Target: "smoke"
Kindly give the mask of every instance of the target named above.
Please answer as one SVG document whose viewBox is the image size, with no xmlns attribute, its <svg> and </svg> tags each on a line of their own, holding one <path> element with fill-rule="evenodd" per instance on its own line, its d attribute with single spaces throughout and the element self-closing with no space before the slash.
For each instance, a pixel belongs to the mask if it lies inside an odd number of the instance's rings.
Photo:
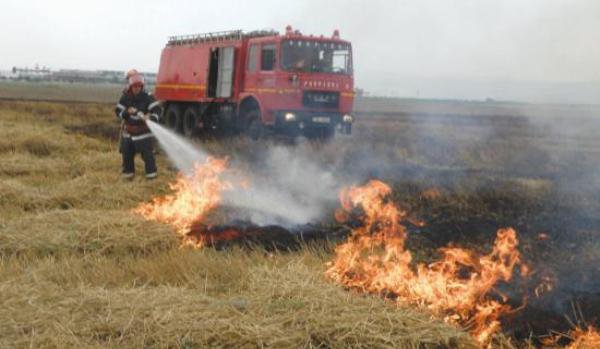
<svg viewBox="0 0 600 349">
<path fill-rule="evenodd" d="M 262 225 L 276 224 L 288 227 L 314 222 L 322 218 L 329 203 L 337 202 L 337 195 L 343 183 L 335 177 L 332 171 L 328 170 L 310 158 L 311 154 L 309 148 L 301 146 L 293 149 L 282 146 L 267 147 L 258 163 L 248 164 L 235 158 L 231 163 L 231 168 L 223 179 L 235 183 L 246 182 L 249 186 L 237 187 L 223 194 L 223 205 L 237 210 L 238 219 L 250 220 L 254 223 Z M 193 170 L 195 164 L 204 162 L 208 154 L 184 138 L 154 122 L 148 122 L 149 127 L 173 164 L 182 172 L 188 174 Z"/>
<path fill-rule="evenodd" d="M 412 208 L 428 223 L 414 239 L 429 246 L 441 246 L 450 241 L 461 244 L 489 240 L 487 234 L 502 226 L 514 226 L 527 249 L 523 257 L 537 269 L 551 270 L 558 280 L 558 286 L 533 306 L 550 309 L 559 314 L 567 312 L 570 301 L 579 300 L 586 305 L 590 296 L 595 302 L 589 309 L 600 309 L 597 300 L 600 275 L 598 247 L 600 243 L 596 213 L 600 207 L 600 162 L 597 157 L 599 146 L 595 132 L 600 126 L 600 122 L 590 117 L 596 109 L 587 112 L 569 107 L 516 106 L 507 104 L 505 110 L 493 109 L 490 115 L 465 115 L 456 110 L 456 115 L 410 113 L 391 117 L 366 116 L 357 123 L 352 136 L 321 145 L 302 141 L 293 146 L 262 142 L 231 141 L 225 144 L 226 152 L 234 155 L 226 178 L 235 183 L 246 181 L 250 185 L 223 193 L 223 206 L 232 208 L 230 219 L 247 220 L 260 225 L 276 224 L 289 228 L 330 218 L 334 208 L 338 206 L 338 193 L 342 187 L 372 178 L 384 180 L 394 186 L 394 201 L 414 200 L 414 193 L 433 186 L 440 187 L 445 193 L 440 202 L 426 201 Z M 148 123 L 165 151 L 180 171 L 189 171 L 195 162 L 202 162 L 209 153 L 156 124 Z M 540 242 L 535 239 L 541 231 L 548 234 L 548 242 Z"/>
<path fill-rule="evenodd" d="M 326 169 L 311 158 L 308 149 L 303 147 L 293 148 L 274 145 L 266 149 L 262 159 L 257 164 L 251 165 L 250 184 L 247 190 L 227 192 L 224 199 L 230 204 L 245 209 L 250 220 L 260 225 L 277 224 L 287 226 L 304 224 L 317 221 L 324 216 L 328 203 L 335 202 L 342 182 L 330 169 Z"/>
</svg>

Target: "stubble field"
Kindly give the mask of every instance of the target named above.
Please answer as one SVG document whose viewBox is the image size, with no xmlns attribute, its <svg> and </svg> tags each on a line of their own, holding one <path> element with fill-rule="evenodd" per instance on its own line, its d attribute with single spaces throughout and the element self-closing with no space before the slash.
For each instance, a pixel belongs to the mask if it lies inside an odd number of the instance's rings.
<svg viewBox="0 0 600 349">
<path fill-rule="evenodd" d="M 117 127 L 110 104 L 0 101 L 0 347 L 340 347 L 463 348 L 476 347 L 476 342 L 464 331 L 431 317 L 426 310 L 395 305 L 379 296 L 363 295 L 336 285 L 323 276 L 336 241 L 307 245 L 291 252 L 232 246 L 224 250 L 181 248 L 179 239 L 171 227 L 144 220 L 130 211 L 140 203 L 170 191 L 168 185 L 176 176 L 164 155 L 158 155 L 160 178 L 149 182 L 139 176 L 132 182 L 120 180 L 120 157 L 117 151 Z M 420 110 L 361 112 L 352 138 L 340 138 L 328 144 L 303 143 L 292 147 L 269 140 L 255 143 L 245 139 L 196 140 L 202 147 L 214 155 L 227 155 L 251 168 L 267 147 L 289 147 L 292 154 L 307 155 L 333 172 L 365 180 L 377 178 L 393 186 L 392 200 L 427 225 L 410 228 L 408 244 L 418 262 L 435 260 L 438 248 L 450 242 L 479 251 L 489 250 L 497 228 L 511 226 L 519 232 L 521 254 L 533 265 L 551 270 L 559 281 L 547 300 L 530 302 L 531 311 L 507 320 L 494 346 L 511 347 L 534 345 L 531 334 L 542 335 L 549 330 L 567 331 L 572 325 L 557 318 L 595 324 L 599 307 L 598 232 L 600 146 L 593 109 L 561 106 L 550 116 L 526 115 L 534 106 L 518 106 L 512 114 L 481 106 L 478 112 L 464 113 L 476 107 L 468 103 L 458 106 L 447 115 L 433 110 L 440 106 L 424 105 Z M 574 314 L 571 304 L 579 304 L 582 313 Z M 334 204 L 324 217 L 333 216 Z"/>
</svg>

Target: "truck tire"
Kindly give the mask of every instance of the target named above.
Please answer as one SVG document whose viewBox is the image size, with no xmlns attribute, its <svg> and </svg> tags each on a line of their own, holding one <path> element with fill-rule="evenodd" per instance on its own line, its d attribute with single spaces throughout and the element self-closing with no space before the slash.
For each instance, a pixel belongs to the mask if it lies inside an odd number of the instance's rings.
<svg viewBox="0 0 600 349">
<path fill-rule="evenodd" d="M 171 104 L 167 109 L 165 116 L 165 123 L 168 128 L 178 133 L 182 133 L 183 123 L 181 108 L 176 104 Z"/>
<path fill-rule="evenodd" d="M 263 123 L 261 119 L 260 112 L 257 110 L 253 110 L 247 114 L 246 118 L 247 122 L 246 132 L 249 137 L 253 140 L 257 140 L 264 137 L 264 127 Z"/>
<path fill-rule="evenodd" d="M 193 137 L 197 132 L 197 124 L 199 120 L 199 113 L 197 107 L 193 106 L 188 106 L 183 114 L 182 123 L 182 129 L 183 135 L 189 138 Z"/>
<path fill-rule="evenodd" d="M 335 134 L 335 129 L 332 127 L 323 127 L 325 128 L 321 128 L 310 130 L 305 136 L 308 138 L 312 140 L 316 140 L 320 141 L 327 142 L 333 139 Z"/>
<path fill-rule="evenodd" d="M 331 140 L 334 138 L 335 134 L 335 128 L 333 127 L 327 127 L 323 132 L 322 136 L 322 140 L 326 142 Z"/>
</svg>

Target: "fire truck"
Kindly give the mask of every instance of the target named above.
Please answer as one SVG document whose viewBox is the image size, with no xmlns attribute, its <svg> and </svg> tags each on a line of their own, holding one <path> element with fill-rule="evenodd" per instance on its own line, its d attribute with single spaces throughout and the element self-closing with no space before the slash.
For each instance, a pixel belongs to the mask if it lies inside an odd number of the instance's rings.
<svg viewBox="0 0 600 349">
<path fill-rule="evenodd" d="M 330 138 L 337 132 L 350 135 L 353 121 L 352 111 L 354 95 L 351 43 L 341 39 L 336 29 L 331 37 L 304 35 L 288 26 L 284 35 L 274 31 L 244 32 L 240 30 L 170 37 L 162 52 L 155 90 L 156 99 L 164 102 L 163 122 L 170 128 L 186 136 L 223 131 L 243 132 L 256 139 L 271 133 L 283 134 L 294 137 L 302 135 L 311 138 Z"/>
</svg>

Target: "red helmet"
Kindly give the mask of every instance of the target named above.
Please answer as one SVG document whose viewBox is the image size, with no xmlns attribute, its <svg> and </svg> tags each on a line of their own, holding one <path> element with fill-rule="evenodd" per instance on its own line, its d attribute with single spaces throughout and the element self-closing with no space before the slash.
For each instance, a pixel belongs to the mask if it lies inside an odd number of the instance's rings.
<svg viewBox="0 0 600 349">
<path fill-rule="evenodd" d="M 137 85 L 143 86 L 145 82 L 144 79 L 144 78 L 141 74 L 137 73 L 128 78 L 128 86 L 131 87 Z"/>
</svg>

